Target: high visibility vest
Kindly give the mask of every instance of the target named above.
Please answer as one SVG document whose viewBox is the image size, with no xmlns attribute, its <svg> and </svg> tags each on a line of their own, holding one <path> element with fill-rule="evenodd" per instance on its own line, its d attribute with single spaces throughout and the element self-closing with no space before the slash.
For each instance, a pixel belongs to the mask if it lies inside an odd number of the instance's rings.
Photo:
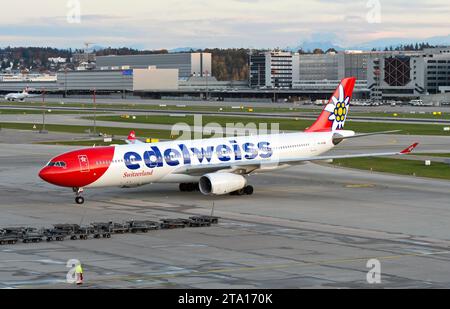
<svg viewBox="0 0 450 309">
<path fill-rule="evenodd" d="M 75 270 L 76 273 L 78 274 L 82 274 L 83 272 L 83 270 L 81 264 L 77 266 Z"/>
</svg>

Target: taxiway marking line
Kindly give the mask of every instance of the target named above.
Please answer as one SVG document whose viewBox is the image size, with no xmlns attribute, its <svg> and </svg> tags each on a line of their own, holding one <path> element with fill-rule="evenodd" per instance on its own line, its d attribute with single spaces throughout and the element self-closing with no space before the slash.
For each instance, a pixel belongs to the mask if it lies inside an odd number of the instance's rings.
<svg viewBox="0 0 450 309">
<path fill-rule="evenodd" d="M 417 253 L 403 254 L 384 256 L 377 256 L 353 258 L 329 260 L 309 261 L 302 261 L 285 264 L 280 264 L 256 266 L 232 268 L 213 269 L 211 270 L 198 272 L 196 271 L 181 271 L 178 273 L 172 274 L 150 275 L 123 275 L 94 280 L 89 283 L 100 283 L 112 282 L 120 280 L 126 281 L 160 279 L 166 279 L 175 278 L 181 276 L 194 276 L 220 273 L 243 272 L 247 272 L 261 270 L 266 270 L 286 268 L 294 266 L 310 266 L 333 265 L 356 262 L 367 261 L 371 259 L 377 259 L 381 261 L 386 260 L 396 260 L 411 257 L 423 257 L 450 254 L 450 251 L 438 251 L 440 252 Z M 16 288 L 32 288 L 36 285 L 24 285 L 23 286 L 19 286 Z"/>
</svg>

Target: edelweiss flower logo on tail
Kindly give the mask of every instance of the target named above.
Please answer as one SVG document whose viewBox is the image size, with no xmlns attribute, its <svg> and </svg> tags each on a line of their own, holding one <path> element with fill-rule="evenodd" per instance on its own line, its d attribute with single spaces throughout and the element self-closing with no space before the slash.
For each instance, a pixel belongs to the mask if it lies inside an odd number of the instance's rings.
<svg viewBox="0 0 450 309">
<path fill-rule="evenodd" d="M 329 132 L 343 129 L 349 110 L 350 99 L 357 79 L 353 77 L 347 77 L 349 78 L 344 78 L 335 90 L 328 103 L 314 123 L 309 128 L 305 129 L 305 132 Z"/>
<path fill-rule="evenodd" d="M 345 95 L 343 85 L 342 87 L 342 83 L 339 87 L 339 98 L 332 96 L 332 101 L 326 106 L 325 110 L 332 114 L 327 118 L 333 122 L 332 131 L 339 129 L 343 129 L 349 108 L 350 97 Z"/>
</svg>

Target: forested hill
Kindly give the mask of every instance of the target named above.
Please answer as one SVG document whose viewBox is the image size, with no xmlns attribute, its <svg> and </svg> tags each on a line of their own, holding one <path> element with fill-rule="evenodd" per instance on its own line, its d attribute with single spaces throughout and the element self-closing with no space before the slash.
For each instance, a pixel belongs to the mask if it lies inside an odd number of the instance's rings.
<svg viewBox="0 0 450 309">
<path fill-rule="evenodd" d="M 249 58 L 247 49 L 206 49 L 203 51 L 212 53 L 212 67 L 213 75 L 219 80 L 244 80 L 248 79 L 248 58 Z"/>
<path fill-rule="evenodd" d="M 59 57 L 66 58 L 70 58 L 73 52 L 69 49 L 60 49 L 48 47 L 8 47 L 4 48 L 0 48 L 0 60 L 1 62 L 0 66 L 2 70 L 11 67 L 16 70 L 23 70 L 27 69 L 37 71 L 47 70 L 50 67 L 49 58 L 55 58 Z"/>
</svg>

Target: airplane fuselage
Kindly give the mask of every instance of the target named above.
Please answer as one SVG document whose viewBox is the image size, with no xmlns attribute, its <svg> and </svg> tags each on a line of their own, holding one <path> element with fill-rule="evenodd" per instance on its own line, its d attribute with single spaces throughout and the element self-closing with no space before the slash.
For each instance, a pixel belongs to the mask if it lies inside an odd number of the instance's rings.
<svg viewBox="0 0 450 309">
<path fill-rule="evenodd" d="M 22 101 L 29 96 L 25 93 L 10 93 L 12 94 L 7 94 L 5 97 L 6 100 L 11 101 L 18 101 L 16 100 Z"/>
<path fill-rule="evenodd" d="M 333 148 L 332 132 L 319 132 L 317 133 L 294 133 L 220 138 L 197 140 L 184 140 L 145 144 L 120 145 L 105 147 L 88 148 L 67 153 L 52 159 L 49 164 L 41 173 L 41 177 L 54 184 L 67 187 L 75 187 L 94 188 L 114 186 L 127 187 L 133 187 L 158 182 L 173 183 L 198 182 L 200 177 L 176 172 L 188 168 L 201 168 L 226 163 L 231 166 L 237 162 L 245 162 L 249 165 L 256 164 L 255 172 L 285 168 L 285 164 L 277 165 L 277 160 L 295 157 L 310 157 L 317 156 Z M 53 162 L 64 162 L 56 166 L 51 166 Z M 45 178 L 46 174 L 52 175 L 55 179 Z"/>
</svg>

